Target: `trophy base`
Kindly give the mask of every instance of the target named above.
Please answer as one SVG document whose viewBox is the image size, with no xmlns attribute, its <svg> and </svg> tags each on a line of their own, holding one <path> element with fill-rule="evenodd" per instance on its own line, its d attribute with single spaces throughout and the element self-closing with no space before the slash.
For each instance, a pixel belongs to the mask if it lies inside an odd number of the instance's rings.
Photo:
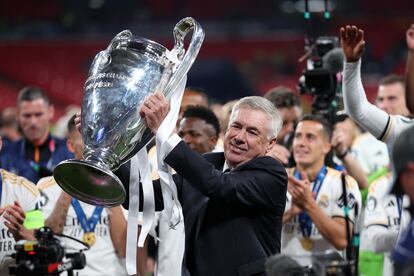
<svg viewBox="0 0 414 276">
<path fill-rule="evenodd" d="M 72 196 L 86 203 L 93 205 L 97 205 L 107 207 L 112 207 L 117 206 L 123 203 L 126 197 L 125 189 L 118 177 L 109 170 L 100 168 L 93 164 L 85 161 L 77 160 L 65 160 L 58 164 L 53 171 L 53 175 L 56 181 L 63 190 Z"/>
</svg>

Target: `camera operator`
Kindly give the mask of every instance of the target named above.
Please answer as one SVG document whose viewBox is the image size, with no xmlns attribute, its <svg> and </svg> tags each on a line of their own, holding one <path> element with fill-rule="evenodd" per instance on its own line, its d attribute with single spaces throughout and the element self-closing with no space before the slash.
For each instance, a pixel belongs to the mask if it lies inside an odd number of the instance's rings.
<svg viewBox="0 0 414 276">
<path fill-rule="evenodd" d="M 125 266 L 122 259 L 125 255 L 126 237 L 126 220 L 121 206 L 108 209 L 83 203 L 71 197 L 67 194 L 58 186 L 53 177 L 48 177 L 40 179 L 37 185 L 41 193 L 40 207 L 44 213 L 46 219 L 45 225 L 49 227 L 56 233 L 61 233 L 83 241 L 90 245 L 90 249 L 85 252 L 86 262 L 85 269 L 77 271 L 78 275 L 92 276 L 115 275 L 126 275 Z M 83 144 L 81 135 L 75 126 L 73 116 L 68 123 L 68 135 L 67 146 L 69 150 L 75 154 L 76 158 L 82 158 Z M 72 241 L 70 245 L 77 246 Z"/>
<path fill-rule="evenodd" d="M 331 124 L 321 117 L 316 115 L 308 115 L 300 120 L 294 133 L 293 144 L 293 155 L 296 163 L 296 167 L 289 169 L 289 180 L 286 210 L 283 218 L 282 253 L 294 255 L 321 252 L 331 249 L 340 252 L 348 246 L 353 232 L 353 224 L 357 215 L 356 206 L 361 206 L 361 198 L 357 183 L 352 177 L 347 176 L 342 180 L 347 183 L 342 183 L 341 172 L 325 166 L 324 161 L 326 156 L 331 149 L 330 141 L 332 133 Z M 310 265 L 310 259 L 301 261 L 301 265 Z M 346 207 L 350 210 L 349 215 L 345 211 Z M 346 192 L 342 187 L 346 185 Z"/>
<path fill-rule="evenodd" d="M 3 169 L 0 169 L 0 276 L 9 275 L 8 265 L 12 263 L 10 256 L 14 251 L 15 241 L 22 239 L 34 239 L 33 232 L 26 229 L 23 225 L 26 216 L 25 212 L 32 210 L 34 210 L 38 195 L 38 191 L 35 185 L 26 179 L 18 176 Z M 0 151 L 2 146 L 2 140 L 0 136 Z"/>
<path fill-rule="evenodd" d="M 300 100 L 293 90 L 287 87 L 282 86 L 278 86 L 269 90 L 263 97 L 267 99 L 272 102 L 279 112 L 283 120 L 283 124 L 277 138 L 277 143 L 272 148 L 270 153 L 279 159 L 284 165 L 288 165 L 291 154 L 291 140 L 290 138 L 293 133 L 296 124 L 298 120 L 301 115 L 302 111 L 300 104 Z"/>
</svg>

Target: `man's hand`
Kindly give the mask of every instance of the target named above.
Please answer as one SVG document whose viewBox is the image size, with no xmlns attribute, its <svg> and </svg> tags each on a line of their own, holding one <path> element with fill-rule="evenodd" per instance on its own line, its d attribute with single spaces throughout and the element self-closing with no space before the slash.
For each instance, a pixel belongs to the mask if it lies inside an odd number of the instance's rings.
<svg viewBox="0 0 414 276">
<path fill-rule="evenodd" d="M 162 93 L 156 93 L 149 96 L 144 102 L 140 108 L 139 112 L 142 118 L 144 118 L 147 126 L 155 135 L 160 125 L 167 115 L 170 109 L 169 103 L 165 97 Z"/>
<path fill-rule="evenodd" d="M 14 239 L 18 241 L 22 239 L 29 240 L 34 240 L 33 232 L 25 228 L 23 225 L 25 218 L 25 212 L 16 200 L 13 205 L 8 206 L 2 211 L 4 220 L 5 220 L 4 224 L 13 235 Z"/>
<path fill-rule="evenodd" d="M 76 113 L 74 120 L 76 127 L 81 134 L 81 112 L 78 113 Z"/>
<path fill-rule="evenodd" d="M 292 176 L 288 176 L 288 190 L 289 192 L 292 196 L 292 200 L 293 204 L 295 204 L 301 209 L 307 209 L 305 208 L 310 202 L 314 201 L 313 196 L 311 189 L 311 184 L 305 174 L 302 174 L 302 179 L 304 180 L 299 180 Z"/>
<path fill-rule="evenodd" d="M 266 155 L 274 158 L 279 160 L 285 165 L 287 165 L 289 160 L 290 154 L 289 150 L 287 149 L 283 146 L 276 143 L 272 146 L 272 147 L 266 154 Z"/>
<path fill-rule="evenodd" d="M 340 30 L 341 44 L 346 61 L 347 62 L 354 62 L 358 61 L 361 57 L 364 50 L 365 43 L 364 38 L 364 32 L 362 29 L 358 29 L 356 26 L 352 26 L 347 25 L 345 28 L 343 26 Z"/>
<path fill-rule="evenodd" d="M 348 151 L 349 149 L 346 143 L 347 138 L 346 136 L 350 134 L 343 132 L 345 131 L 339 130 L 338 129 L 334 131 L 332 136 L 331 143 L 334 148 L 335 153 L 337 157 L 344 157 Z"/>
<path fill-rule="evenodd" d="M 408 30 L 407 29 L 406 36 L 407 46 L 410 51 L 414 51 L 414 24 L 412 24 Z"/>
</svg>

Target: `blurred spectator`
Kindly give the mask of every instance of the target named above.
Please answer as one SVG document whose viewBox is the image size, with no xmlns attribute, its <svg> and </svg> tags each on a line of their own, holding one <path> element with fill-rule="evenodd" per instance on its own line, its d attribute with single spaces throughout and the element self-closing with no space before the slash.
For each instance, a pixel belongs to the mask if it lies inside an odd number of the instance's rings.
<svg viewBox="0 0 414 276">
<path fill-rule="evenodd" d="M 397 196 L 389 193 L 392 185 L 392 177 L 390 172 L 387 175 L 383 176 L 372 183 L 369 189 L 364 219 L 364 228 L 366 235 L 363 236 L 366 250 L 370 250 L 376 253 L 385 253 L 384 256 L 382 271 L 381 275 L 388 276 L 393 275 L 393 266 L 390 258 L 390 254 L 400 232 L 406 228 L 410 220 L 410 214 L 406 209 L 409 205 L 409 199 L 405 197 Z"/>
<path fill-rule="evenodd" d="M 412 24 L 406 33 L 406 39 L 408 50 L 407 64 L 406 73 L 406 100 L 407 106 L 412 115 L 413 113 L 414 115 L 414 24 Z"/>
<path fill-rule="evenodd" d="M 188 106 L 201 106 L 208 107 L 209 104 L 208 99 L 207 93 L 204 89 L 195 87 L 187 87 L 184 92 L 180 107 L 179 115 L 178 120 L 177 122 L 181 120 L 182 116 L 182 115 Z"/>
<path fill-rule="evenodd" d="M 292 134 L 294 130 L 295 125 L 301 115 L 302 111 L 300 106 L 300 102 L 299 98 L 294 91 L 287 87 L 279 86 L 272 89 L 265 94 L 264 97 L 272 102 L 279 112 L 281 116 L 283 121 L 283 125 L 281 130 L 278 135 L 277 140 L 278 144 L 275 144 L 272 149 L 272 156 L 277 158 L 285 165 L 289 164 L 289 159 L 291 155 L 290 151 L 289 138 Z"/>
<path fill-rule="evenodd" d="M 271 101 L 278 110 L 283 120 L 283 125 L 281 130 L 278 135 L 277 139 L 279 144 L 285 144 L 287 137 L 293 133 L 295 125 L 299 119 L 302 113 L 302 111 L 299 98 L 293 90 L 287 87 L 282 86 L 278 86 L 268 91 L 264 96 L 267 99 Z"/>
<path fill-rule="evenodd" d="M 217 142 L 216 148 L 217 149 L 213 151 L 223 151 L 223 141 L 225 133 L 228 127 L 229 121 L 233 106 L 234 106 L 237 101 L 238 100 L 234 100 L 226 103 L 222 106 L 220 113 L 219 117 L 218 115 L 220 126 L 220 131 L 219 138 Z"/>
<path fill-rule="evenodd" d="M 26 178 L 33 182 L 37 182 L 42 177 L 52 175 L 53 168 L 60 162 L 74 156 L 67 150 L 65 141 L 51 135 L 49 130 L 51 120 L 54 114 L 54 108 L 50 103 L 48 97 L 45 92 L 38 88 L 34 87 L 25 87 L 20 92 L 17 99 L 18 116 L 18 120 L 23 133 L 23 138 L 9 145 L 6 151 L 1 156 L 1 164 L 3 168 Z"/>
<path fill-rule="evenodd" d="M 39 206 L 42 210 L 46 219 L 45 225 L 49 227 L 56 233 L 62 233 L 87 243 L 91 246 L 89 250 L 85 251 L 86 261 L 86 265 L 84 269 L 78 271 L 78 276 L 85 275 L 89 276 L 116 275 L 126 275 L 125 265 L 122 263 L 125 256 L 126 240 L 126 231 L 127 223 L 121 206 L 110 208 L 105 208 L 91 205 L 81 202 L 65 193 L 55 181 L 53 177 L 47 177 L 39 180 L 37 186 L 41 193 L 41 199 L 39 202 Z M 75 158 L 82 159 L 83 145 L 81 134 L 76 129 L 73 116 L 68 123 L 68 135 L 67 146 L 70 151 L 75 154 Z M 76 248 L 77 242 L 68 241 L 68 245 L 72 248 Z"/>
<path fill-rule="evenodd" d="M 81 108 L 78 106 L 74 105 L 70 105 L 66 107 L 65 111 L 65 115 L 58 119 L 53 129 L 53 134 L 57 137 L 62 138 L 62 139 L 67 137 L 68 133 L 67 132 L 67 126 L 68 122 L 72 117 L 74 115 L 78 113 L 80 113 Z"/>
<path fill-rule="evenodd" d="M 338 134 L 338 140 L 343 144 L 344 148 L 342 152 L 343 154 L 349 150 L 352 155 L 354 155 L 366 175 L 368 176 L 383 168 L 387 168 L 389 164 L 389 159 L 388 150 L 385 143 L 379 141 L 368 132 L 363 133 L 357 124 L 350 118 L 346 115 L 342 114 L 343 118 L 338 121 L 335 125 L 335 130 Z"/>
<path fill-rule="evenodd" d="M 12 107 L 9 107 L 4 109 L 1 113 L 0 122 L 0 135 L 2 136 L 3 140 L 3 148 L 6 148 L 8 144 L 9 144 L 18 140 L 21 138 L 21 133 L 19 129 L 17 118 L 17 112 L 16 108 Z"/>
<path fill-rule="evenodd" d="M 210 99 L 210 101 L 209 108 L 213 111 L 217 118 L 219 118 L 221 113 L 222 107 L 223 109 L 223 104 L 220 102 L 216 100 L 212 99 Z"/>
<path fill-rule="evenodd" d="M 414 127 L 412 126 L 403 132 L 397 139 L 393 148 L 392 159 L 394 170 L 394 181 L 392 189 L 392 192 L 397 198 L 402 196 L 402 194 L 407 194 L 411 205 L 408 207 L 411 217 L 408 227 L 404 232 L 400 234 L 397 242 L 392 253 L 392 258 L 394 262 L 394 266 L 395 270 L 394 275 L 413 275 L 414 267 L 413 268 L 414 254 L 414 184 Z"/>
<path fill-rule="evenodd" d="M 385 77 L 380 80 L 377 95 L 376 102 L 377 106 L 386 112 L 391 115 L 401 115 L 407 117 L 410 115 L 405 99 L 405 76 L 397 75 L 392 74 Z"/>
<path fill-rule="evenodd" d="M 346 176 L 342 179 L 341 172 L 324 165 L 325 156 L 330 152 L 331 148 L 330 140 L 332 135 L 332 130 L 329 122 L 319 116 L 309 114 L 299 121 L 294 133 L 293 144 L 293 153 L 297 166 L 288 170 L 289 180 L 286 208 L 283 219 L 284 223 L 282 235 L 282 254 L 305 255 L 309 258 L 301 260 L 301 265 L 310 265 L 310 259 L 310 253 L 323 252 L 330 249 L 340 251 L 344 250 L 349 244 L 353 230 L 358 214 L 358 209 L 361 205 L 361 198 L 356 181 L 351 176 Z M 345 194 L 347 201 L 347 206 L 345 206 Z M 346 192 L 342 187 L 346 185 Z M 344 211 L 349 208 L 349 212 Z"/>
<path fill-rule="evenodd" d="M 15 242 L 21 239 L 32 240 L 34 239 L 33 233 L 22 226 L 26 216 L 25 212 L 32 210 L 34 210 L 36 202 L 38 198 L 38 191 L 35 185 L 26 179 L 18 176 L 3 169 L 0 169 L 0 276 L 4 276 L 9 275 L 8 266 L 14 262 L 11 258 L 11 254 L 15 252 L 14 248 Z M 0 136 L 0 151 L 2 147 L 2 140 Z"/>
</svg>

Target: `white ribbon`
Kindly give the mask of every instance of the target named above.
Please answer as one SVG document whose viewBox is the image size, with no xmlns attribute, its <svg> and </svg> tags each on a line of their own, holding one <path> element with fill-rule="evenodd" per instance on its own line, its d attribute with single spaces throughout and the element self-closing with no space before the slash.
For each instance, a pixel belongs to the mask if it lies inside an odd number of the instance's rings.
<svg viewBox="0 0 414 276">
<path fill-rule="evenodd" d="M 136 260 L 137 244 L 138 226 L 139 204 L 139 171 L 135 168 L 139 165 L 139 160 L 137 154 L 131 158 L 130 172 L 129 191 L 129 205 L 128 216 L 127 233 L 126 256 L 126 267 L 128 275 L 136 275 Z"/>
<path fill-rule="evenodd" d="M 137 246 L 143 247 L 146 237 L 153 227 L 155 214 L 154 191 L 151 176 L 148 155 L 145 146 L 131 159 L 130 176 L 128 225 L 127 230 L 126 263 L 127 273 L 130 275 L 136 275 Z M 158 172 L 160 176 L 164 206 L 170 220 L 170 228 L 175 226 L 182 220 L 181 211 L 181 206 L 177 197 L 177 190 L 172 178 L 172 171 L 170 167 L 163 162 L 163 159 L 168 153 L 163 145 L 173 132 L 177 121 L 180 105 L 186 82 L 185 76 L 176 89 L 172 94 L 170 102 L 171 109 L 157 131 L 156 140 L 157 156 Z M 139 186 L 140 178 L 141 178 L 143 193 L 143 222 L 139 238 L 137 238 L 138 232 L 139 196 Z"/>
<path fill-rule="evenodd" d="M 170 102 L 170 111 L 159 127 L 156 136 L 157 162 L 161 185 L 163 192 L 164 209 L 167 214 L 172 228 L 182 220 L 181 213 L 181 206 L 177 196 L 177 189 L 172 177 L 172 171 L 171 167 L 164 163 L 164 159 L 169 152 L 166 146 L 166 142 L 173 132 L 175 128 L 179 112 L 181 102 L 186 83 L 186 77 L 185 77 L 180 83 L 176 91 L 172 94 Z M 174 204 L 178 212 L 174 212 Z"/>
</svg>

